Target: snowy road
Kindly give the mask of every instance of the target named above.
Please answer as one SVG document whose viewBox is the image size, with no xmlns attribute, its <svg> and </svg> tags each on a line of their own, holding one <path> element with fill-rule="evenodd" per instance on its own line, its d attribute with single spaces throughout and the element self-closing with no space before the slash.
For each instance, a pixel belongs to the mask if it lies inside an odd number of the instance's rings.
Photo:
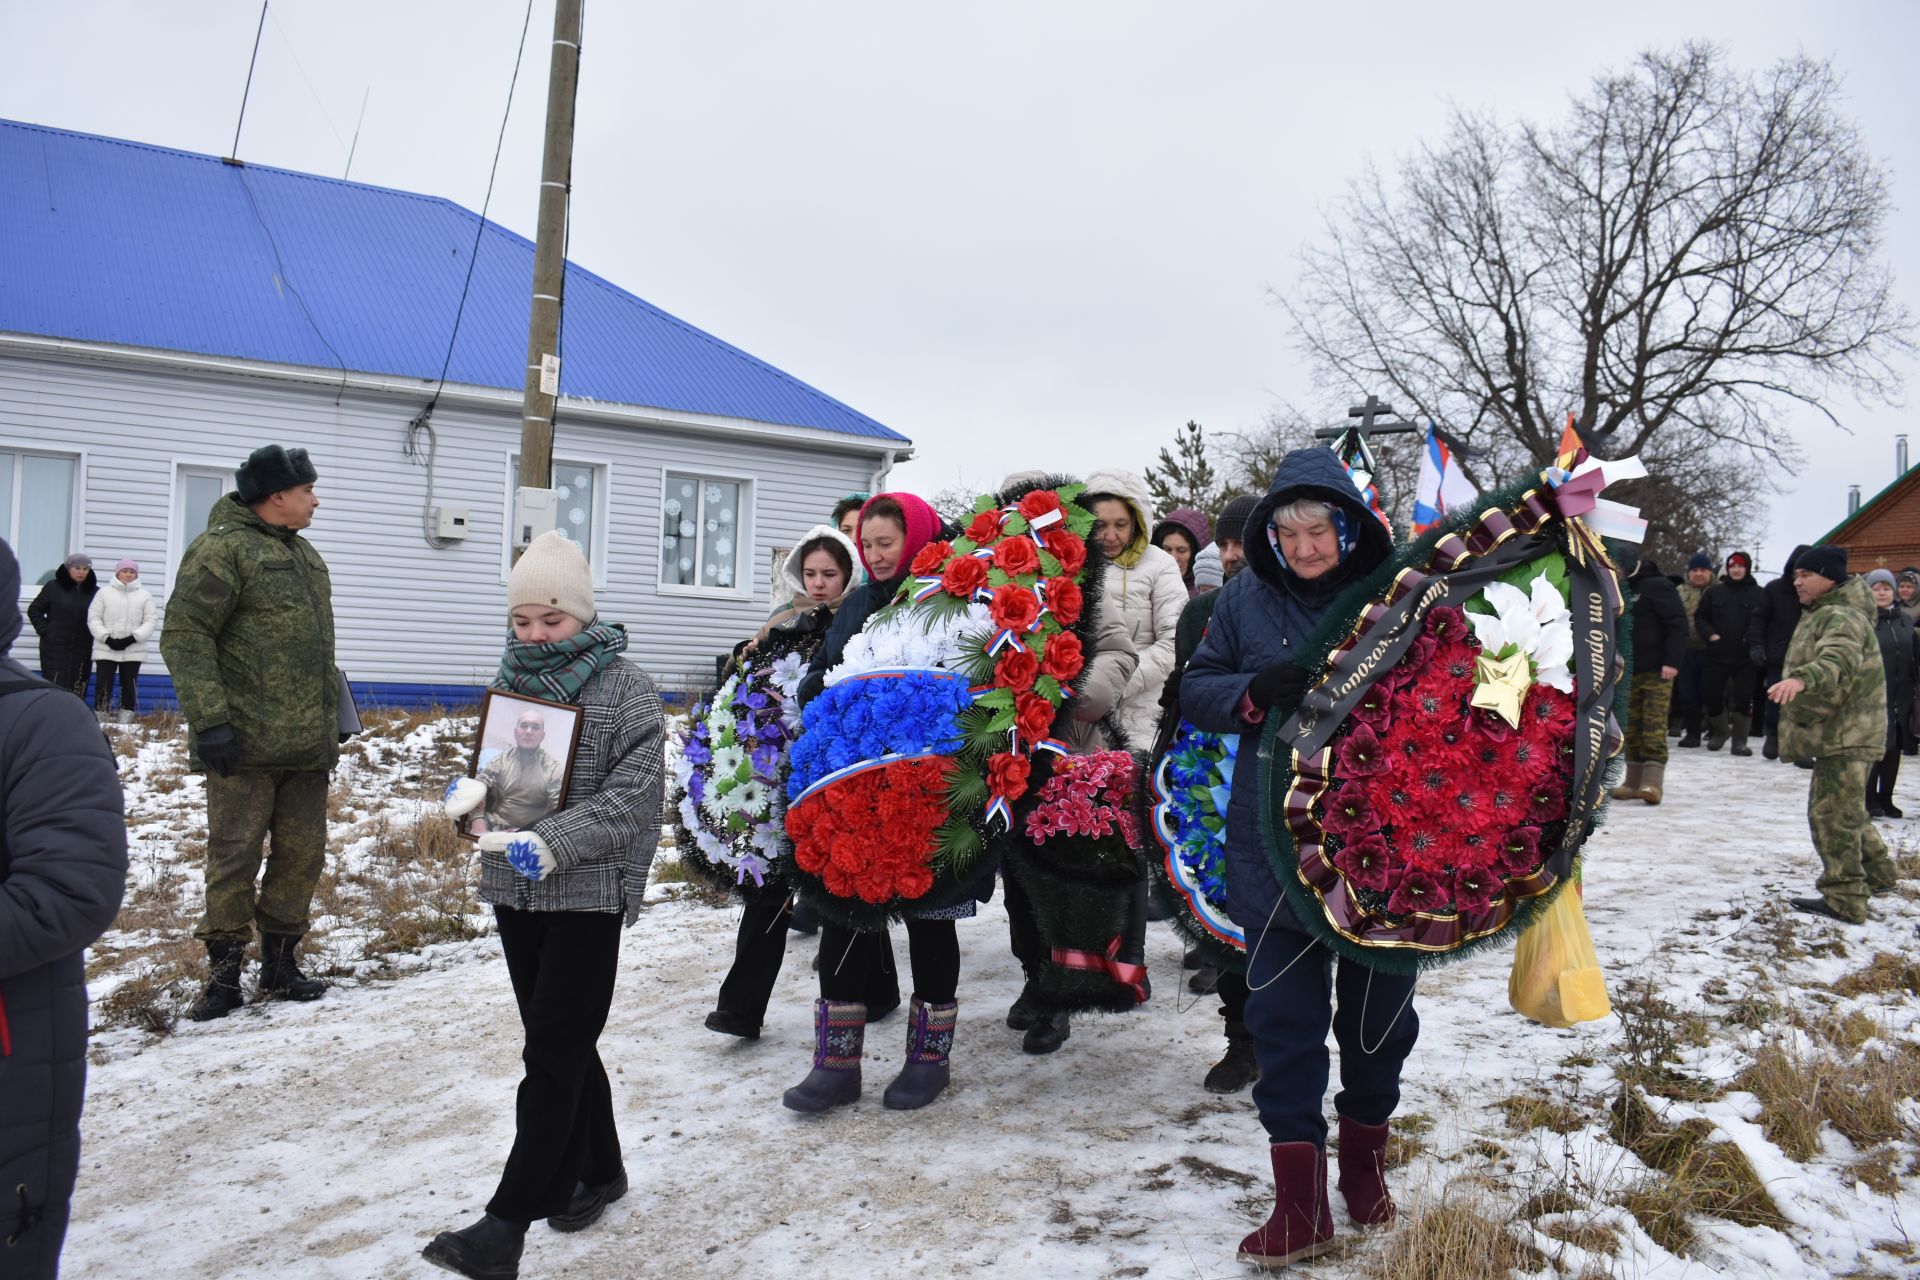
<svg viewBox="0 0 1920 1280">
<path fill-rule="evenodd" d="M 877 1097 L 902 1055 L 900 1014 L 869 1032 L 864 1102 L 821 1119 L 784 1112 L 778 1096 L 808 1068 L 811 940 L 795 939 L 760 1042 L 725 1039 L 701 1028 L 731 950 L 734 915 L 689 903 L 658 904 L 626 935 L 614 1011 L 601 1045 L 613 1082 L 633 1191 L 594 1229 L 569 1237 L 534 1227 L 521 1274 L 575 1277 L 910 1274 L 1234 1277 L 1233 1247 L 1270 1204 L 1265 1147 L 1247 1095 L 1219 1099 L 1198 1084 L 1221 1047 L 1217 1001 L 1187 996 L 1171 931 L 1156 927 L 1149 943 L 1156 998 L 1133 1015 L 1079 1018 L 1067 1047 L 1050 1058 L 1027 1058 L 1000 1019 L 1018 987 L 998 902 L 960 929 L 964 955 L 953 1089 L 925 1112 L 887 1113 Z M 313 1006 L 273 1005 L 158 1040 L 119 1030 L 98 1039 L 65 1274 L 90 1280 L 187 1276 L 411 1277 L 439 1275 L 416 1256 L 432 1232 L 468 1222 L 488 1197 L 509 1140 L 519 1034 L 503 966 L 491 939 L 438 950 L 428 973 L 346 987 Z M 1782 891 L 1809 892 L 1815 866 L 1803 819 L 1806 773 L 1778 764 L 1676 751 L 1664 807 L 1623 806 L 1592 844 L 1586 898 L 1610 978 L 1644 970 L 1683 1005 L 1708 977 L 1754 965 L 1752 911 Z M 1507 1009 L 1505 951 L 1430 974 L 1418 996 L 1423 1035 L 1409 1066 L 1403 1112 L 1433 1118 L 1427 1153 L 1393 1175 L 1402 1205 L 1417 1204 L 1495 1165 L 1515 1197 L 1571 1160 L 1596 1184 L 1634 1163 L 1595 1127 L 1570 1136 L 1516 1135 L 1493 1104 L 1532 1083 L 1602 1092 L 1617 1019 L 1566 1032 L 1529 1024 Z M 1791 1166 L 1743 1120 L 1740 1094 L 1697 1109 L 1731 1131 L 1793 1209 L 1793 1236 L 1701 1220 L 1703 1259 L 1674 1259 L 1626 1221 L 1626 1251 L 1605 1266 L 1618 1276 L 1898 1274 L 1898 1263 L 1869 1249 L 1920 1218 L 1920 1194 L 1862 1195 L 1823 1164 Z M 1920 912 L 1908 898 L 1879 898 L 1872 930 L 1848 934 L 1849 954 L 1770 963 L 1797 982 L 1829 981 L 1881 950 L 1913 949 Z M 1715 1042 L 1690 1066 L 1727 1077 L 1739 1066 L 1732 1044 Z M 1349 1253 L 1301 1274 L 1350 1275 L 1362 1260 Z M 1808 919 L 1792 927 L 1809 940 L 1837 930 Z M 1479 1139 L 1500 1143 L 1506 1163 L 1472 1150 Z M 1920 786 L 1905 785 L 1901 798 L 1920 814 Z"/>
</svg>

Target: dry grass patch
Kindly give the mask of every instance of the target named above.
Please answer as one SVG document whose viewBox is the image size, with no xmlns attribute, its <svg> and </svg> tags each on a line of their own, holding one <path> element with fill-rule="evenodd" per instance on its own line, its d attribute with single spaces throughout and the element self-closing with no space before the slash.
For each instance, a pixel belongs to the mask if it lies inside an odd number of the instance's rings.
<svg viewBox="0 0 1920 1280">
<path fill-rule="evenodd" d="M 1901 1177 L 1913 1171 L 1910 1157 L 1895 1144 L 1886 1143 L 1863 1153 L 1842 1168 L 1842 1176 L 1850 1181 L 1864 1185 L 1876 1193 L 1891 1196 L 1898 1192 Z"/>
<path fill-rule="evenodd" d="M 1670 1127 L 1663 1124 L 1635 1088 L 1626 1085 L 1610 1109 L 1609 1135 L 1665 1178 L 1629 1190 L 1626 1205 L 1650 1236 L 1674 1253 L 1686 1252 L 1667 1243 L 1661 1233 L 1690 1245 L 1693 1231 L 1684 1219 L 1691 1214 L 1707 1214 L 1743 1225 L 1785 1228 L 1787 1222 L 1744 1154 L 1730 1141 L 1714 1139 L 1715 1128 L 1705 1120 L 1695 1119 Z"/>
<path fill-rule="evenodd" d="M 1548 1260 L 1539 1250 L 1516 1234 L 1514 1220 L 1498 1220 L 1480 1208 L 1464 1203 L 1442 1203 L 1405 1215 L 1366 1274 L 1374 1280 L 1507 1280 L 1514 1271 L 1534 1272 L 1548 1266 Z"/>
<path fill-rule="evenodd" d="M 1412 1113 L 1392 1119 L 1384 1157 L 1384 1166 L 1390 1170 L 1403 1166 L 1428 1150 L 1425 1138 L 1434 1128 L 1434 1119 L 1423 1113 Z"/>
<path fill-rule="evenodd" d="M 1819 1131 L 1827 1123 L 1862 1150 L 1904 1138 L 1919 1137 L 1901 1115 L 1904 1102 L 1920 1095 L 1920 1047 L 1904 1042 L 1887 1050 L 1863 1052 L 1845 1063 L 1823 1053 L 1797 1054 L 1776 1045 L 1764 1045 L 1734 1084 L 1756 1096 L 1762 1109 L 1761 1127 L 1766 1136 L 1796 1161 L 1807 1162 L 1820 1152 Z"/>
<path fill-rule="evenodd" d="M 1524 1092 L 1499 1100 L 1495 1105 L 1504 1115 L 1510 1127 L 1520 1132 L 1543 1129 L 1560 1134 L 1573 1132 L 1588 1123 L 1591 1113 L 1574 1099 L 1558 1099 L 1538 1090 Z"/>
<path fill-rule="evenodd" d="M 459 837 L 451 821 L 439 813 L 429 812 L 414 821 L 396 822 L 383 813 L 375 819 L 362 884 L 367 900 L 364 919 L 368 933 L 363 953 L 370 958 L 389 951 L 416 951 L 436 943 L 473 940 L 487 931 L 477 918 L 481 908 L 474 887 L 474 847 Z"/>
<path fill-rule="evenodd" d="M 1683 1047 L 1700 1047 L 1712 1042 L 1712 1025 L 1702 1013 L 1681 1011 L 1661 997 L 1652 980 L 1642 977 L 1624 982 L 1612 1005 L 1621 1022 L 1622 1038 L 1615 1073 L 1625 1084 L 1677 1099 L 1701 1102 L 1722 1096 L 1724 1089 L 1710 1082 L 1684 1073 L 1675 1066 Z"/>
<path fill-rule="evenodd" d="M 1920 961 L 1910 957 L 1881 952 L 1875 954 L 1864 968 L 1844 976 L 1832 984 L 1832 990 L 1840 996 L 1851 997 L 1869 994 L 1886 994 L 1897 993 L 1920 994 Z"/>
<path fill-rule="evenodd" d="M 1618 1254 L 1621 1242 L 1621 1230 L 1611 1223 L 1588 1221 L 1579 1223 L 1567 1222 L 1550 1223 L 1539 1228 L 1544 1234 L 1591 1254 L 1610 1257 Z"/>
</svg>

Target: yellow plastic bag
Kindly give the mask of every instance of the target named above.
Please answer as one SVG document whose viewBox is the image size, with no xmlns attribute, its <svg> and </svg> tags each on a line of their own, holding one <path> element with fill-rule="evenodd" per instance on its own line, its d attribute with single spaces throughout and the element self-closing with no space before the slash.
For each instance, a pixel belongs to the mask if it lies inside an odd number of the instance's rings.
<svg viewBox="0 0 1920 1280">
<path fill-rule="evenodd" d="M 1580 884 L 1569 885 L 1518 940 L 1509 986 L 1511 1007 L 1524 1016 L 1549 1026 L 1565 1028 L 1579 1022 L 1599 1020 L 1612 1010 L 1582 906 Z"/>
</svg>

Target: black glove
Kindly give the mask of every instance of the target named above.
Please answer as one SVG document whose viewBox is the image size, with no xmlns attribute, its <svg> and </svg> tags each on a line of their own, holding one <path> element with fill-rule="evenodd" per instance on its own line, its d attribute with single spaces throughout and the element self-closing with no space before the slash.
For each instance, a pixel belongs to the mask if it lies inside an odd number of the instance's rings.
<svg viewBox="0 0 1920 1280">
<path fill-rule="evenodd" d="M 237 762 L 237 752 L 234 732 L 230 725 L 222 724 L 196 734 L 196 752 L 209 771 L 224 778 L 232 776 Z"/>
<path fill-rule="evenodd" d="M 1290 662 L 1282 662 L 1271 666 L 1254 677 L 1248 689 L 1248 697 L 1257 708 L 1267 710 L 1284 701 L 1297 700 L 1305 690 L 1310 677 L 1304 668 Z"/>
<path fill-rule="evenodd" d="M 131 636 L 126 637 L 106 638 L 105 644 L 109 648 L 118 652 L 129 648 L 135 639 Z"/>
<path fill-rule="evenodd" d="M 1177 717 L 1180 704 L 1180 692 L 1183 672 L 1176 670 L 1169 675 L 1162 688 L 1159 705 Z"/>
<path fill-rule="evenodd" d="M 1756 643 L 1750 646 L 1748 654 L 1751 664 L 1757 667 L 1764 668 L 1768 665 L 1766 650 L 1763 644 Z"/>
</svg>

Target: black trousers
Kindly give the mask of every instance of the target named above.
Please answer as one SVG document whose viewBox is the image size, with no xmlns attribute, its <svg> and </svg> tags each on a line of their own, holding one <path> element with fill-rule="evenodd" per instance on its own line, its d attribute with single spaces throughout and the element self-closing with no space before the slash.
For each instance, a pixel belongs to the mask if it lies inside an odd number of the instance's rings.
<svg viewBox="0 0 1920 1280">
<path fill-rule="evenodd" d="M 597 1186 L 615 1178 L 623 1167 L 608 1079 L 595 1047 L 607 1017 L 615 981 L 622 919 L 619 913 L 522 911 L 497 905 L 494 913 L 525 1035 L 523 1077 L 516 1100 L 516 1136 L 488 1212 L 524 1224 L 565 1212 L 579 1182 Z"/>
<path fill-rule="evenodd" d="M 42 675 L 50 684 L 73 691 L 85 700 L 91 671 L 87 656 L 83 654 L 79 657 L 42 655 Z"/>
<path fill-rule="evenodd" d="M 788 932 L 789 899 L 771 896 L 751 900 L 744 906 L 737 932 L 734 961 L 719 989 L 717 1008 L 758 1025 L 764 1022 L 767 1005 L 783 964 Z M 872 1008 L 890 1007 L 899 1004 L 899 988 L 890 935 L 884 931 L 876 935 L 879 944 L 868 957 L 873 962 L 862 967 L 869 983 L 858 998 Z"/>
<path fill-rule="evenodd" d="M 1870 806 L 1877 801 L 1880 805 L 1891 805 L 1893 792 L 1901 765 L 1902 753 L 1896 734 L 1889 733 L 1894 740 L 1881 759 L 1871 764 L 1866 785 L 1866 800 Z"/>
<path fill-rule="evenodd" d="M 886 932 L 857 932 L 823 919 L 820 931 L 820 995 L 826 1000 L 845 1002 L 866 1002 L 879 966 L 891 964 L 891 946 Z M 960 960 L 955 921 L 911 919 L 905 921 L 914 994 L 927 1004 L 951 1003 L 956 997 Z"/>
<path fill-rule="evenodd" d="M 1751 664 L 1743 660 L 1736 663 L 1709 657 L 1704 664 L 1703 702 L 1706 715 L 1711 718 L 1730 711 L 1737 716 L 1748 716 L 1753 680 Z"/>
<path fill-rule="evenodd" d="M 1216 991 L 1221 1000 L 1221 1014 L 1225 1022 L 1225 1033 L 1230 1039 L 1247 1033 L 1245 1022 L 1246 1007 L 1249 993 L 1246 974 L 1225 969 L 1221 969 Z"/>
<path fill-rule="evenodd" d="M 101 660 L 96 663 L 96 677 L 93 702 L 96 711 L 108 710 L 112 700 L 112 688 L 117 676 L 120 690 L 120 709 L 129 712 L 137 710 L 137 679 L 141 663 Z"/>
</svg>

